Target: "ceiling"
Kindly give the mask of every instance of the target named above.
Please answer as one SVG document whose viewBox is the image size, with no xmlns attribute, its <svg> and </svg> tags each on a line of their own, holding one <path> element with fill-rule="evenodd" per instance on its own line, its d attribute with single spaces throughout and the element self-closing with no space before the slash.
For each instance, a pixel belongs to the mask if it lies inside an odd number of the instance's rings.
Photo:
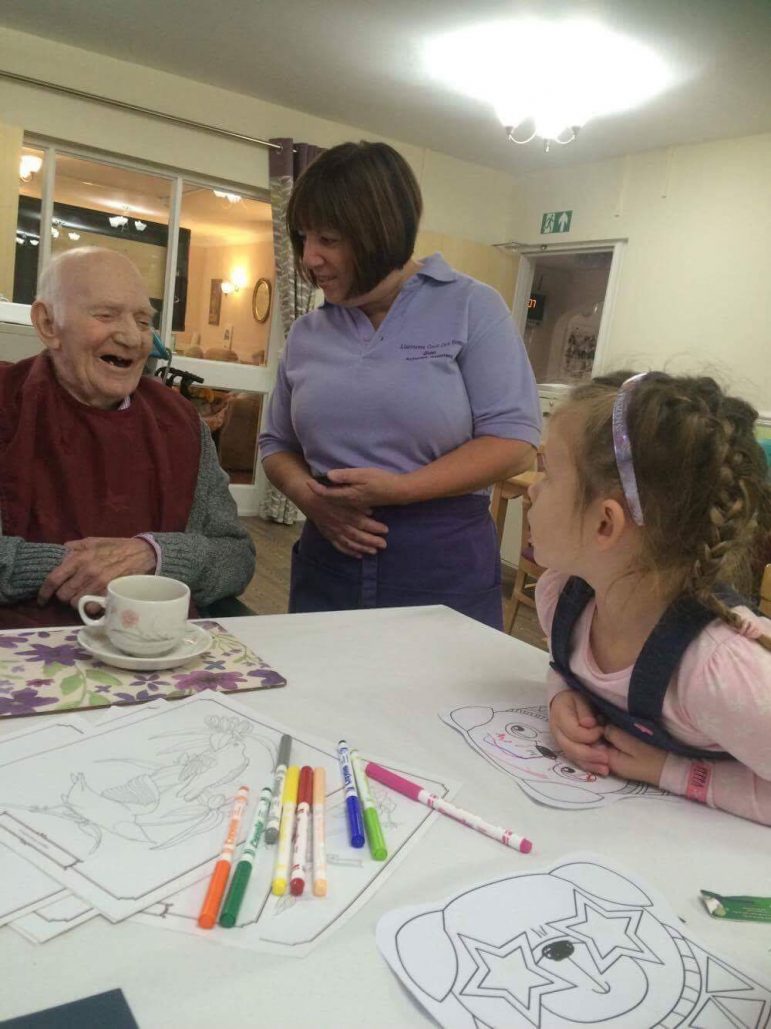
<svg viewBox="0 0 771 1029">
<path fill-rule="evenodd" d="M 2 0 L 0 24 L 249 95 L 514 174 L 596 160 L 671 145 L 771 131 L 771 0 L 472 0 L 232 0 L 220 5 L 206 0 L 102 0 Z M 638 110 L 589 121 L 575 143 L 546 152 L 538 141 L 522 147 L 506 143 L 500 123 L 486 104 L 458 95 L 429 79 L 421 64 L 421 44 L 431 35 L 514 15 L 592 18 L 655 49 L 675 69 L 677 84 Z M 224 111 L 222 125 L 260 135 L 259 126 L 230 125 Z M 544 54 L 543 75 L 549 76 L 549 56 Z M 164 109 L 164 97 L 158 96 L 157 108 Z"/>
</svg>

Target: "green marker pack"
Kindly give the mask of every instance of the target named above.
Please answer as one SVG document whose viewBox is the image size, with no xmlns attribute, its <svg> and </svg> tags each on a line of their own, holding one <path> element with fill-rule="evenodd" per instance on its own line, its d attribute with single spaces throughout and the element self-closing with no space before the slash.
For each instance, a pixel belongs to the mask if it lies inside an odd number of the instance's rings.
<svg viewBox="0 0 771 1029">
<path fill-rule="evenodd" d="M 705 890 L 700 890 L 701 895 L 704 905 L 712 917 L 743 921 L 755 921 L 771 923 L 771 898 L 744 896 L 724 896 Z"/>
</svg>

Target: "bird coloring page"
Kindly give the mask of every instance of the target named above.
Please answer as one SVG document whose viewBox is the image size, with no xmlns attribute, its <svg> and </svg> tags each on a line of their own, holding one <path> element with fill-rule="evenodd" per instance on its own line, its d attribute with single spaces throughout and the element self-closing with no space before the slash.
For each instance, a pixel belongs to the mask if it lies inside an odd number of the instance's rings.
<svg viewBox="0 0 771 1029">
<path fill-rule="evenodd" d="M 766 1029 L 771 1023 L 771 990 L 752 970 L 740 969 L 687 936 L 667 902 L 635 876 L 593 855 L 575 854 L 547 868 L 469 887 L 444 902 L 392 911 L 377 922 L 377 946 L 405 987 L 440 1025 L 449 1029 L 542 1029 L 752 1029 Z"/>
<path fill-rule="evenodd" d="M 439 715 L 442 720 L 458 732 L 475 751 L 489 763 L 512 777 L 531 800 L 551 807 L 569 809 L 593 809 L 621 800 L 637 798 L 671 798 L 670 794 L 650 785 L 624 780 L 614 776 L 598 777 L 571 764 L 559 750 L 549 730 L 548 714 L 545 706 L 512 707 L 501 704 L 493 706 L 469 706 L 457 708 Z"/>
<path fill-rule="evenodd" d="M 390 868 L 391 862 L 374 862 L 366 849 L 355 851 L 348 847 L 336 746 L 264 720 L 232 698 L 213 692 L 185 700 L 162 702 L 104 719 L 92 732 L 51 739 L 48 747 L 25 757 L 17 749 L 7 762 L 0 739 L 0 843 L 113 922 L 149 908 L 151 924 L 200 933 L 195 923 L 213 866 L 222 848 L 236 791 L 245 783 L 251 787 L 250 802 L 242 820 L 239 843 L 247 837 L 261 789 L 273 781 L 278 746 L 283 731 L 293 736 L 291 763 L 325 768 L 327 779 L 327 855 L 330 894 L 323 903 L 267 895 L 275 848 L 261 848 L 248 903 L 243 904 L 243 929 L 216 932 L 234 944 L 254 948 L 300 952 L 308 942 L 318 941 L 338 920 L 365 901 Z M 434 815 L 429 809 L 381 788 L 374 791 L 392 857 L 400 857 L 409 842 Z M 423 778 L 421 782 L 448 798 L 459 786 Z"/>
</svg>

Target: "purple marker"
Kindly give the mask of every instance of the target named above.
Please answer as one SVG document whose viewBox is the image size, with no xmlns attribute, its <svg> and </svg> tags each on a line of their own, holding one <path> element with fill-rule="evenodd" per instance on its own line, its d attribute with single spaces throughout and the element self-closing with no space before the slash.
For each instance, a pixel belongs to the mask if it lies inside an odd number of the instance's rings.
<svg viewBox="0 0 771 1029">
<path fill-rule="evenodd" d="M 338 744 L 338 754 L 344 791 L 351 846 L 355 848 L 362 848 L 365 842 L 364 827 L 360 800 L 356 789 L 348 745 L 345 740 L 340 740 Z"/>
</svg>

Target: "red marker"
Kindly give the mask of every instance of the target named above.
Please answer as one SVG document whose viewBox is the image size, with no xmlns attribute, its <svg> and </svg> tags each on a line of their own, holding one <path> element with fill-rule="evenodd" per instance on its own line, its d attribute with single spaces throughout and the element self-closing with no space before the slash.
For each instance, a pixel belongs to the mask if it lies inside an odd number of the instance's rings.
<svg viewBox="0 0 771 1029">
<path fill-rule="evenodd" d="M 309 766 L 303 766 L 300 772 L 295 834 L 290 875 L 290 891 L 293 896 L 300 896 L 303 892 L 306 880 L 305 860 L 308 842 L 310 814 L 310 806 L 312 801 L 313 785 L 313 769 Z"/>
</svg>

